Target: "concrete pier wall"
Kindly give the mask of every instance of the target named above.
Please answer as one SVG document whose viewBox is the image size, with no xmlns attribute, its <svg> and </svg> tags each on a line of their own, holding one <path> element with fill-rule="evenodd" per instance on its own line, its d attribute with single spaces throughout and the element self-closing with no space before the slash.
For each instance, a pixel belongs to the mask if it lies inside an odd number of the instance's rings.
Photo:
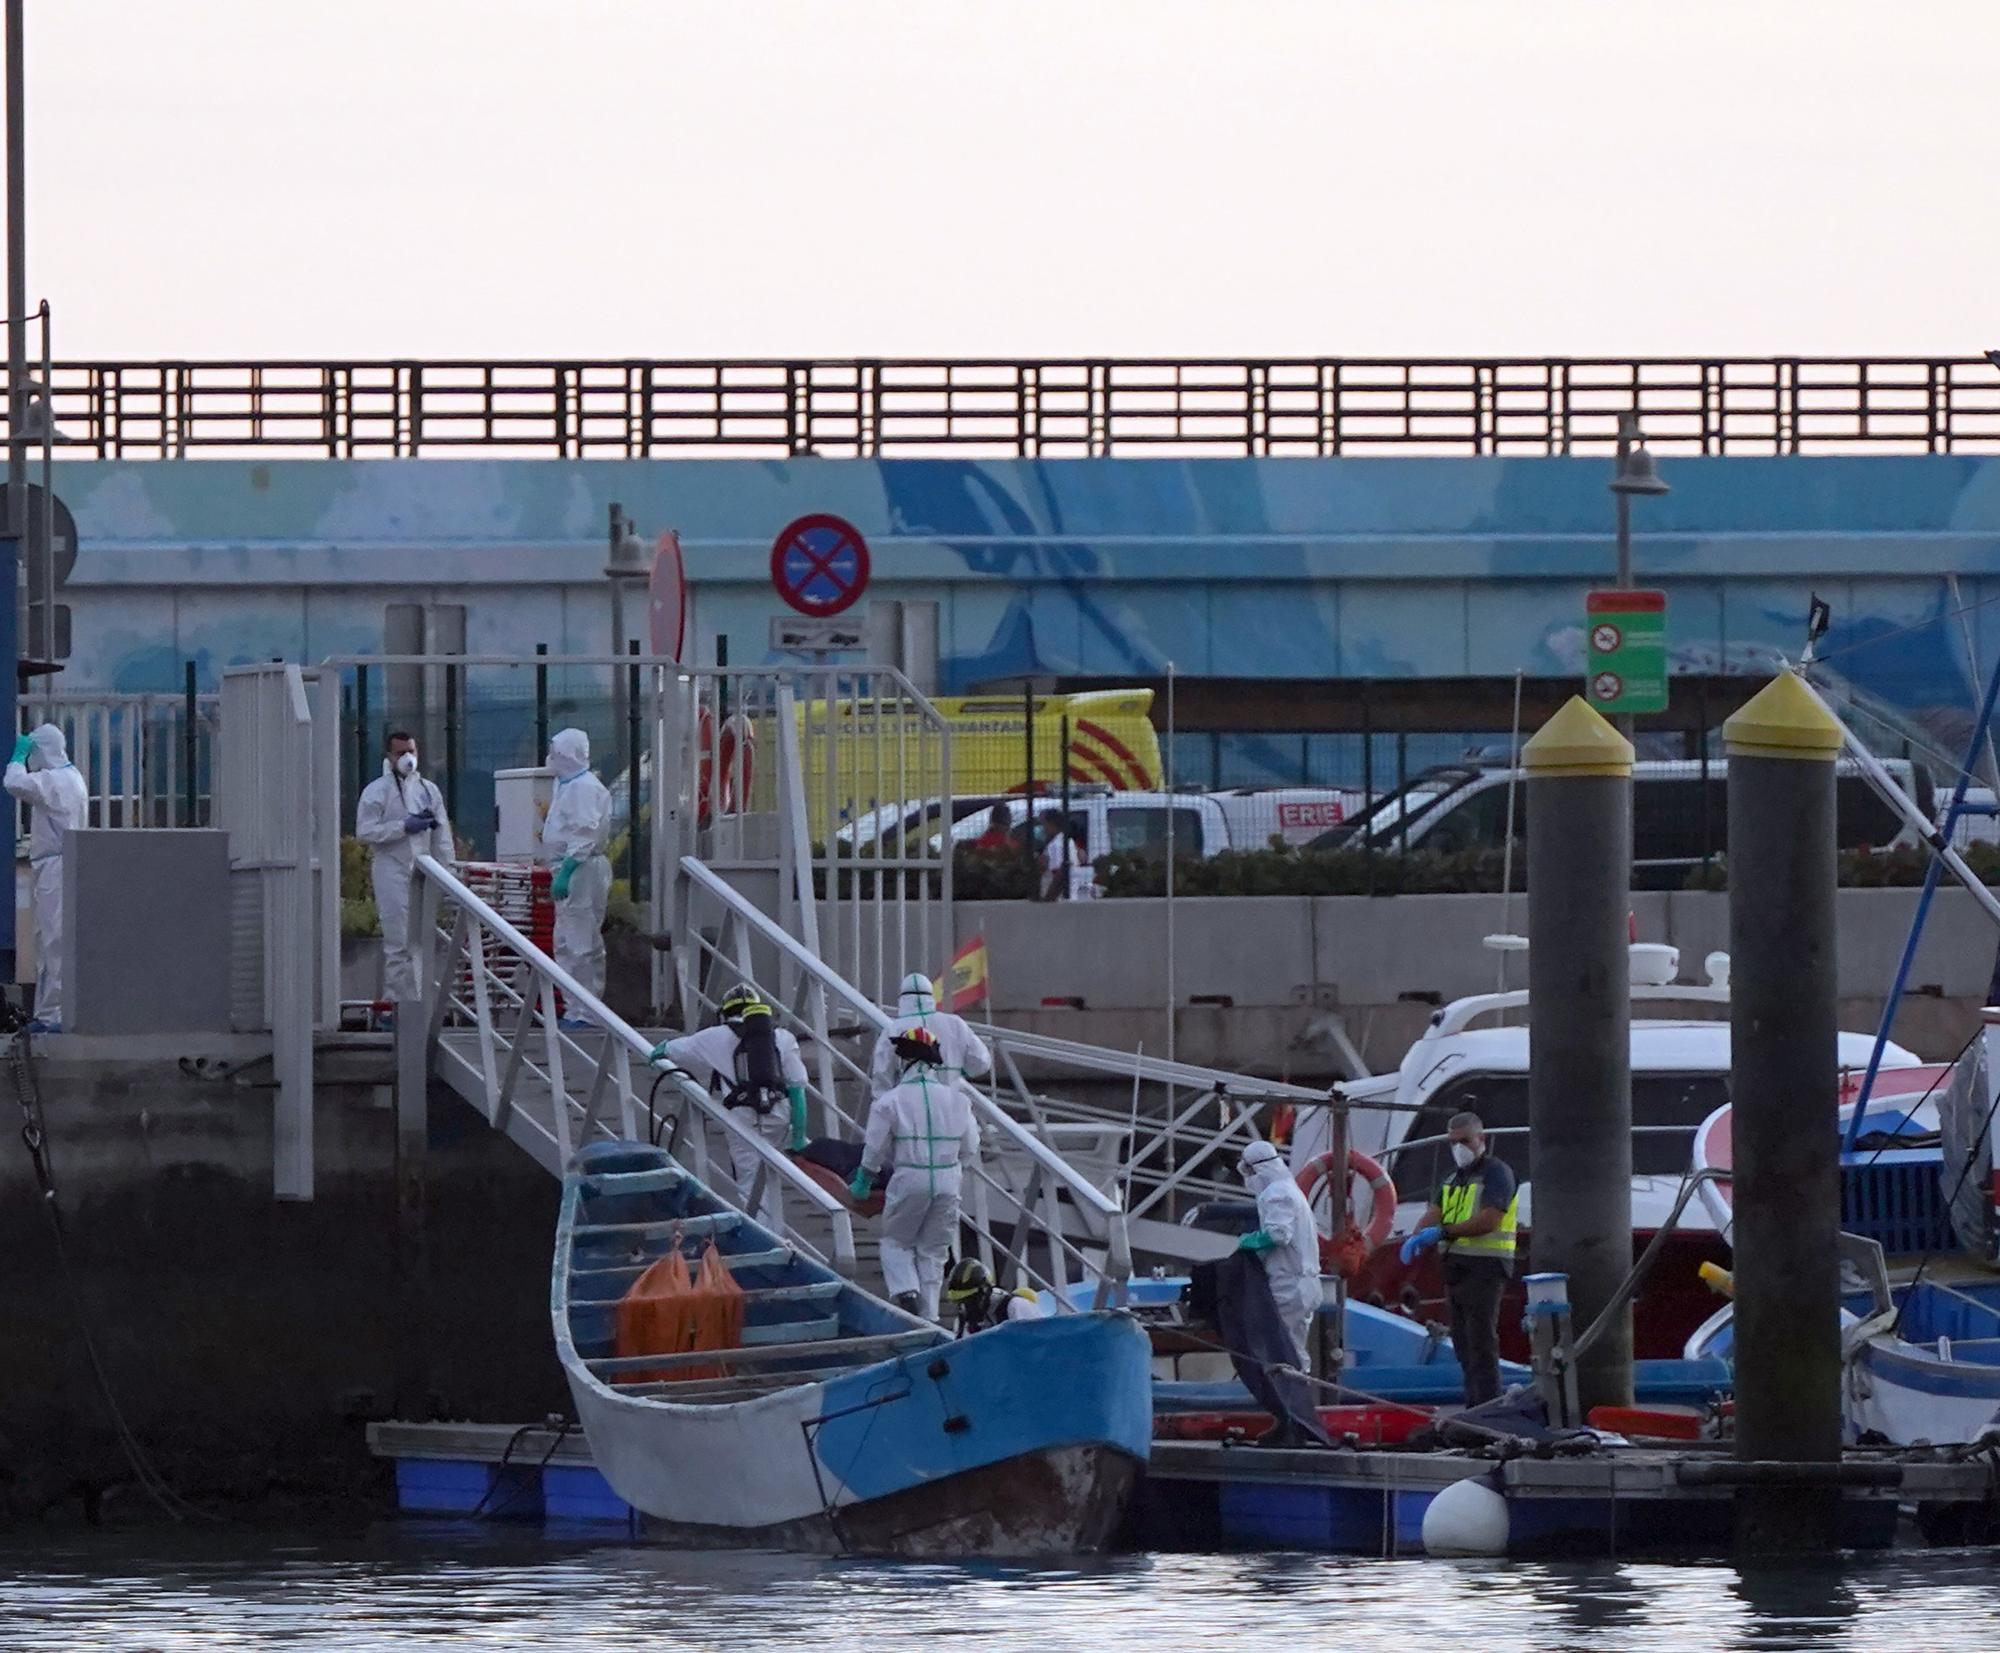
<svg viewBox="0 0 2000 1653">
<path fill-rule="evenodd" d="M 1526 898 L 1505 905 L 1498 895 L 1207 899 L 1176 902 L 1177 1054 L 1184 1060 L 1267 1074 L 1319 1075 L 1334 1071 L 1327 1046 L 1313 1035 L 1314 1020 L 1335 1009 L 1375 1070 L 1393 1067 L 1437 1004 L 1497 987 L 1503 956 L 1482 946 L 1482 937 L 1503 930 L 1526 933 Z M 996 1019 L 1104 1044 L 1164 1051 L 1168 977 L 1163 900 L 1108 900 L 1091 903 L 964 903 L 956 914 L 960 939 L 983 933 L 988 942 Z M 1897 1039 L 1925 1056 L 1948 1057 L 1961 1046 L 1990 987 L 1999 937 L 1962 890 L 1938 896 L 1897 1025 Z M 1838 896 L 1840 1012 L 1843 1028 L 1873 1029 L 1919 893 L 1912 889 L 1848 889 Z M 1700 981 L 1704 956 L 1727 947 L 1727 897 L 1719 892 L 1637 893 L 1631 899 L 1640 939 L 1679 946 L 1683 978 Z M 1518 954 L 1506 959 L 1506 986 L 1525 987 L 1525 962 Z M 1082 999 L 1082 1010 L 1044 1000 Z"/>
</svg>

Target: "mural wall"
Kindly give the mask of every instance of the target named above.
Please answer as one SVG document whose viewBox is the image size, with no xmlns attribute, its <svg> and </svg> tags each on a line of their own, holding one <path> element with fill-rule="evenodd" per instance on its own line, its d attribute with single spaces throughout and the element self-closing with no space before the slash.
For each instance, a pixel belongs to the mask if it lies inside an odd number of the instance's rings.
<svg viewBox="0 0 2000 1653">
<path fill-rule="evenodd" d="M 1015 674 L 1181 674 L 1260 678 L 1580 671 L 1582 592 L 1610 579 L 1612 510 L 1603 460 L 1418 458 L 1173 460 L 731 461 L 74 462 L 61 466 L 57 489 L 76 513 L 82 548 L 69 591 L 78 646 L 66 684 L 127 690 L 177 688 L 189 657 L 211 685 L 227 663 L 381 650 L 385 603 L 425 598 L 465 604 L 472 652 L 598 651 L 608 644 L 604 544 L 607 505 L 618 500 L 646 534 L 679 528 L 695 588 L 698 659 L 724 634 L 735 664 L 767 659 L 769 545 L 782 524 L 811 510 L 846 515 L 869 536 L 878 595 L 937 600 L 946 689 Z M 1776 651 L 1797 651 L 1810 592 L 1834 606 L 1826 653 L 1858 688 L 1943 729 L 1972 699 L 1967 642 L 1990 662 L 2000 628 L 2000 460 L 1941 456 L 1664 460 L 1670 495 L 1635 504 L 1639 579 L 1668 589 L 1675 668 L 1766 671 Z M 1971 613 L 1952 614 L 1951 575 Z"/>
</svg>

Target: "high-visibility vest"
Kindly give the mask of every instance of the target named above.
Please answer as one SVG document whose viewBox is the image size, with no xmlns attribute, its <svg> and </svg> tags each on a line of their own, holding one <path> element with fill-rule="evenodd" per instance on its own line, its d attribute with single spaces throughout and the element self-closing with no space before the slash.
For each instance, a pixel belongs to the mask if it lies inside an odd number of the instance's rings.
<svg viewBox="0 0 2000 1653">
<path fill-rule="evenodd" d="M 1518 1188 L 1506 1207 L 1499 1227 L 1484 1235 L 1448 1238 L 1443 1243 L 1444 1252 L 1451 1255 L 1486 1256 L 1510 1262 L 1516 1254 L 1517 1209 L 1519 1196 Z M 1469 1181 L 1448 1180 L 1441 1185 L 1438 1200 L 1442 1224 L 1468 1223 L 1477 1215 L 1484 1179 L 1475 1174 Z"/>
</svg>

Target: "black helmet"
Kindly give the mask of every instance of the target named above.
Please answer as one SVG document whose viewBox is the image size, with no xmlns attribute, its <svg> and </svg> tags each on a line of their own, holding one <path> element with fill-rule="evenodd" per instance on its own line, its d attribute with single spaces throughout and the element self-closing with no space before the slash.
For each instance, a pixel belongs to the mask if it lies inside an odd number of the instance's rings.
<svg viewBox="0 0 2000 1653">
<path fill-rule="evenodd" d="M 990 1297 L 994 1284 L 989 1270 L 977 1258 L 967 1258 L 958 1263 L 949 1276 L 945 1293 L 946 1301 L 977 1309 Z"/>
<path fill-rule="evenodd" d="M 743 985 L 732 990 L 724 999 L 718 1012 L 723 1025 L 737 1026 L 747 1019 L 759 1016 L 770 1017 L 771 1009 L 754 987 Z"/>
</svg>

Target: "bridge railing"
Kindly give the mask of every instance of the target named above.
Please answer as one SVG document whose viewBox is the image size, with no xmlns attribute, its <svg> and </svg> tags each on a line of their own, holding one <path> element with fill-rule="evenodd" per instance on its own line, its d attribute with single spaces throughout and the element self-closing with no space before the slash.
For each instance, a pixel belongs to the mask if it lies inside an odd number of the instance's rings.
<svg viewBox="0 0 2000 1653">
<path fill-rule="evenodd" d="M 588 361 L 75 361 L 53 367 L 53 412 L 71 454 L 110 458 L 435 456 L 473 452 L 520 457 L 831 456 L 1329 455 L 1380 452 L 1534 455 L 1611 452 L 1619 414 L 1637 409 L 1649 445 L 1668 453 L 1756 455 L 1849 452 L 2000 452 L 2000 372 L 1983 357 L 1822 357 L 1498 358 Z"/>
</svg>

